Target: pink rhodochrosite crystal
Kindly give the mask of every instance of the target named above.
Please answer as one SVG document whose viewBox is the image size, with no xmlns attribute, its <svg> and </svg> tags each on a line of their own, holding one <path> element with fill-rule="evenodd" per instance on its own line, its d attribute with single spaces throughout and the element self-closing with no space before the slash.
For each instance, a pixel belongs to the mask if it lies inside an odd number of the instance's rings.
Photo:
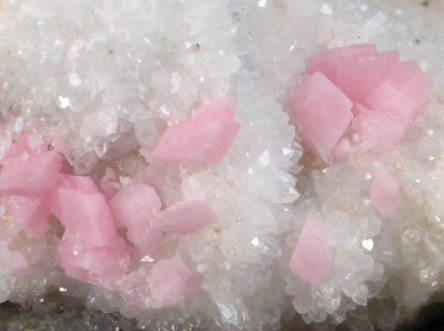
<svg viewBox="0 0 444 331">
<path fill-rule="evenodd" d="M 156 213 L 160 211 L 161 206 L 161 202 L 155 190 L 149 186 L 144 184 L 137 184 L 139 185 L 125 187 L 112 197 L 110 203 L 111 211 L 118 226 L 127 228 L 127 238 L 138 247 L 143 253 L 151 256 L 159 252 L 162 245 L 164 234 L 154 228 L 153 223 Z"/>
<path fill-rule="evenodd" d="M 428 104 L 428 99 L 431 88 L 430 82 L 426 78 L 417 64 L 411 60 L 406 62 L 397 63 L 392 66 L 387 79 L 369 93 L 362 102 L 364 106 L 381 111 L 385 113 L 392 118 L 409 128 L 416 120 L 420 116 L 425 112 Z"/>
<path fill-rule="evenodd" d="M 353 104 L 329 79 L 319 72 L 314 72 L 308 79 L 304 87 L 295 101 L 292 109 L 294 118 L 302 128 L 301 137 L 304 143 L 314 152 L 326 160 L 331 151 L 335 146 L 346 130 L 352 118 L 351 111 Z"/>
<path fill-rule="evenodd" d="M 68 276 L 95 285 L 111 290 L 115 290 L 115 283 L 126 275 L 129 265 L 129 250 L 121 239 L 116 237 L 114 243 L 106 246 L 97 246 L 85 244 L 80 235 L 74 234 L 67 231 L 66 230 L 58 249 L 58 254 L 59 264 Z"/>
<path fill-rule="evenodd" d="M 46 221 L 50 214 L 48 203 L 46 195 L 34 197 L 30 197 L 11 195 L 5 195 L 3 203 L 10 218 L 18 227 L 20 229 L 32 236 L 39 239 L 50 228 L 46 222 Z"/>
<path fill-rule="evenodd" d="M 379 166 L 376 171 L 373 178 L 370 190 L 371 201 L 375 207 L 382 216 L 388 218 L 393 216 L 398 208 L 400 203 L 400 195 L 399 186 L 395 180 L 391 175 L 387 169 L 382 166 Z"/>
<path fill-rule="evenodd" d="M 199 201 L 186 201 L 170 207 L 160 212 L 154 226 L 161 231 L 169 233 L 169 232 L 183 235 L 197 232 L 210 225 L 216 222 L 217 218 L 208 203 Z"/>
<path fill-rule="evenodd" d="M 196 293 L 200 286 L 200 279 L 189 270 L 189 269 L 177 255 L 169 259 L 159 260 L 150 267 L 146 266 L 142 266 L 138 269 L 130 273 L 126 277 L 119 281 L 118 289 L 119 293 L 127 304 L 147 309 L 160 309 L 178 304 L 190 298 Z"/>
<path fill-rule="evenodd" d="M 353 130 L 364 142 L 368 142 L 368 148 L 372 150 L 375 153 L 381 153 L 389 151 L 396 147 L 402 138 L 406 131 L 406 127 L 402 123 L 395 120 L 383 112 L 374 110 L 372 111 L 366 111 L 361 113 L 353 119 L 351 126 Z"/>
<path fill-rule="evenodd" d="M 112 216 L 107 202 L 104 195 L 100 192 L 95 184 L 89 176 L 81 176 L 61 175 L 56 187 L 50 196 L 50 207 L 52 214 L 56 216 L 68 231 L 81 237 L 83 242 L 89 245 L 98 246 L 104 246 L 113 244 L 118 237 Z"/>
<path fill-rule="evenodd" d="M 355 62 L 362 58 L 368 58 L 377 54 L 376 46 L 372 44 L 362 44 L 358 45 L 355 45 L 339 47 L 328 50 L 328 51 L 316 54 L 305 59 L 306 74 L 310 75 L 316 72 L 320 72 L 330 79 L 335 85 L 338 81 L 338 66 L 342 66 L 342 63 Z"/>
<path fill-rule="evenodd" d="M 313 215 L 309 215 L 304 225 L 292 255 L 290 263 L 290 269 L 303 280 L 314 286 L 319 286 L 324 279 L 329 275 L 333 264 L 333 256 L 329 249 L 327 230 L 326 225 Z"/>
<path fill-rule="evenodd" d="M 34 137 L 31 132 L 27 132 L 18 137 L 0 161 L 1 168 L 0 173 L 0 192 L 5 194 L 3 200 L 4 205 L 9 218 L 16 229 L 21 230 L 36 238 L 41 238 L 49 228 L 45 220 L 50 216 L 48 204 L 48 192 L 53 189 L 59 177 L 59 173 L 64 159 L 62 154 L 50 144 L 43 141 L 34 142 Z"/>
<path fill-rule="evenodd" d="M 152 301 L 151 306 L 158 309 L 164 307 L 172 306 L 184 301 L 194 295 L 200 285 L 199 278 L 193 274 L 179 257 L 176 256 L 169 259 L 160 260 L 154 264 L 148 275 L 148 281 L 151 291 Z"/>
<path fill-rule="evenodd" d="M 126 274 L 129 264 L 129 250 L 117 233 L 108 203 L 91 178 L 86 176 L 79 176 L 61 175 L 56 187 L 52 193 L 50 199 L 51 212 L 58 218 L 66 230 L 59 248 L 59 263 L 68 276 L 110 289 L 114 289 L 114 283 Z"/>
<path fill-rule="evenodd" d="M 233 99 L 225 98 L 214 100 L 200 107 L 189 121 L 172 125 L 167 129 L 161 137 L 159 142 L 152 154 L 153 158 L 161 161 L 200 166 L 210 165 L 219 162 L 223 157 L 232 143 L 241 126 L 233 120 L 236 112 L 236 103 Z"/>
<path fill-rule="evenodd" d="M 32 135 L 26 134 L 21 136 L 19 140 L 11 146 L 8 152 L 0 162 L 1 167 L 0 174 L 0 192 L 21 195 L 31 195 L 33 196 L 41 194 L 53 188 L 58 179 L 57 175 L 62 167 L 62 164 L 64 159 L 63 155 L 56 150 L 48 148 L 48 144 L 41 144 L 40 146 L 31 148 L 29 145 L 28 140 L 32 139 Z"/>
</svg>

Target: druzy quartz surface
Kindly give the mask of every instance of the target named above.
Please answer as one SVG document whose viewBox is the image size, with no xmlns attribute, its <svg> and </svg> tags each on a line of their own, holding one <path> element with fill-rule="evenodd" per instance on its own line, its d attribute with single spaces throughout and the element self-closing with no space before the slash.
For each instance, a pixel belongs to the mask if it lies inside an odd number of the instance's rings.
<svg viewBox="0 0 444 331">
<path fill-rule="evenodd" d="M 413 317 L 417 309 L 431 300 L 437 300 L 444 284 L 444 226 L 443 105 L 444 87 L 442 5 L 431 1 L 364 0 L 330 1 L 269 0 L 247 1 L 208 0 L 120 1 L 11 0 L 0 3 L 0 300 L 37 308 L 54 295 L 129 321 L 126 328 L 157 330 L 266 330 L 345 327 L 362 330 L 390 330 Z"/>
</svg>

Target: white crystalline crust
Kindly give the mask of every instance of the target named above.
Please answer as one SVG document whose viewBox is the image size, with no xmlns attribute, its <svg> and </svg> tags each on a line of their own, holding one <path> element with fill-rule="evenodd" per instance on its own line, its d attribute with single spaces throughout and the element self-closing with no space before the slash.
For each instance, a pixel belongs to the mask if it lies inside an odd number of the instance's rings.
<svg viewBox="0 0 444 331">
<path fill-rule="evenodd" d="M 3 117 L 11 123 L 1 131 L 0 154 L 9 146 L 11 134 L 32 127 L 42 128 L 45 134 L 60 133 L 68 143 L 68 160 L 78 174 L 101 174 L 106 164 L 113 164 L 123 184 L 149 161 L 151 152 L 168 122 L 185 119 L 202 102 L 221 96 L 230 96 L 238 100 L 236 119 L 243 127 L 221 164 L 202 170 L 153 163 L 164 185 L 159 195 L 168 204 L 185 199 L 206 199 L 220 218 L 217 225 L 194 235 L 181 238 L 168 237 L 167 253 L 180 255 L 190 268 L 204 276 L 203 291 L 190 302 L 171 310 L 151 313 L 125 305 L 117 295 L 66 278 L 61 270 L 55 268 L 58 234 L 54 228 L 39 242 L 21 235 L 12 241 L 0 241 L 0 257 L 20 251 L 31 266 L 33 273 L 13 275 L 3 268 L 0 272 L 0 299 L 24 303 L 55 288 L 70 295 L 86 299 L 89 306 L 108 312 L 120 311 L 149 329 L 190 328 L 215 329 L 277 329 L 292 318 L 295 309 L 306 322 L 342 323 L 350 310 L 346 322 L 351 326 L 366 320 L 383 329 L 393 329 L 397 320 L 406 317 L 442 285 L 444 213 L 441 196 L 444 186 L 442 97 L 444 93 L 444 71 L 442 59 L 444 28 L 439 24 L 441 7 L 427 8 L 418 1 L 339 1 L 253 0 L 235 1 L 213 0 L 126 0 L 120 1 L 0 0 L 0 107 Z M 331 41 L 348 44 L 373 41 L 382 50 L 398 49 L 402 59 L 416 59 L 435 85 L 430 111 L 418 123 L 395 151 L 381 156 L 359 156 L 322 170 L 308 168 L 301 172 L 298 161 L 302 153 L 285 110 L 287 81 L 294 73 L 303 72 L 303 58 L 325 49 Z M 318 289 L 312 288 L 293 275 L 288 268 L 291 253 L 308 211 L 316 209 L 328 227 L 330 244 L 335 253 L 334 272 Z M 368 191 L 375 162 L 384 163 L 393 173 L 402 188 L 402 208 L 391 222 L 382 221 L 369 202 Z M 132 263 L 149 263 L 149 259 L 143 258 Z M 3 224 L 9 222 L 7 215 L 3 215 Z M 368 309 L 364 306 L 374 298 Z"/>
</svg>

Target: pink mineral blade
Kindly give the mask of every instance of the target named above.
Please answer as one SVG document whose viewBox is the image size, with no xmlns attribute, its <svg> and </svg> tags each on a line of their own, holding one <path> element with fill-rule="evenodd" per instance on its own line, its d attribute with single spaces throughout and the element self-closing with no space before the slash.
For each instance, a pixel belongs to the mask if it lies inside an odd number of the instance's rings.
<svg viewBox="0 0 444 331">
<path fill-rule="evenodd" d="M 305 223 L 294 250 L 291 258 L 290 265 L 291 270 L 302 279 L 314 286 L 319 286 L 322 282 L 330 274 L 333 263 L 333 257 L 329 249 L 327 230 L 327 228 L 322 222 L 312 215 L 309 215 Z"/>
<path fill-rule="evenodd" d="M 400 193 L 399 186 L 395 180 L 391 175 L 388 170 L 383 167 L 384 166 L 379 166 L 374 174 L 370 190 L 370 196 L 373 204 L 378 211 L 383 217 L 388 218 L 392 217 L 396 212 L 399 206 L 400 202 Z"/>
<path fill-rule="evenodd" d="M 155 225 L 157 229 L 163 232 L 180 234 L 185 235 L 197 232 L 210 225 L 216 222 L 217 218 L 208 203 L 200 201 L 185 201 L 170 207 L 159 213 Z"/>
<path fill-rule="evenodd" d="M 161 161 L 177 163 L 188 165 L 202 166 L 211 165 L 219 162 L 223 157 L 231 145 L 240 128 L 239 124 L 235 122 L 233 117 L 236 111 L 236 103 L 233 99 L 224 98 L 214 100 L 206 104 L 199 108 L 193 118 L 186 122 L 175 124 L 169 127 L 161 137 L 159 142 L 152 154 L 153 158 Z"/>
<path fill-rule="evenodd" d="M 155 190 L 146 184 L 140 183 L 140 184 L 125 187 L 113 196 L 110 202 L 111 211 L 118 226 L 127 228 L 127 237 L 132 242 L 140 249 L 142 253 L 152 256 L 158 253 L 163 243 L 163 234 L 158 230 L 154 228 L 153 222 L 161 207 L 161 202 Z"/>
</svg>

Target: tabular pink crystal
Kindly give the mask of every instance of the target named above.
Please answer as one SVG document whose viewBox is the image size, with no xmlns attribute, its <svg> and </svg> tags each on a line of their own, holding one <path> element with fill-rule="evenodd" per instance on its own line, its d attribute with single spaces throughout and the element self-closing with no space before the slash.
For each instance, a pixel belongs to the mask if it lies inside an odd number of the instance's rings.
<svg viewBox="0 0 444 331">
<path fill-rule="evenodd" d="M 151 256 L 159 251 L 163 242 L 163 234 L 153 227 L 153 222 L 155 218 L 155 214 L 159 212 L 161 207 L 161 202 L 155 190 L 149 186 L 144 184 L 137 184 L 139 185 L 125 187 L 112 197 L 110 203 L 111 211 L 118 226 L 128 228 L 127 235 L 128 239 L 136 245 L 143 253 Z"/>
<path fill-rule="evenodd" d="M 67 276 L 111 290 L 115 289 L 115 283 L 124 277 L 129 268 L 129 252 L 123 241 L 119 238 L 116 239 L 113 245 L 98 247 L 90 246 L 86 244 L 79 235 L 73 234 L 66 230 L 58 249 L 58 256 L 59 264 L 64 270 Z"/>
<path fill-rule="evenodd" d="M 385 113 L 395 120 L 409 127 L 415 122 L 417 118 L 425 113 L 428 103 L 428 99 L 431 88 L 430 84 L 418 65 L 412 61 L 407 61 L 394 65 L 385 81 L 369 93 L 363 101 L 363 105 L 369 108 L 378 110 Z"/>
<path fill-rule="evenodd" d="M 403 123 L 395 120 L 383 112 L 374 110 L 368 110 L 363 112 L 353 119 L 351 126 L 354 132 L 357 133 L 361 140 L 371 143 L 368 145 L 374 153 L 381 153 L 389 151 L 396 147 L 405 133 L 407 129 Z"/>
<path fill-rule="evenodd" d="M 293 117 L 299 123 L 302 128 L 301 136 L 306 146 L 325 160 L 328 155 L 338 142 L 346 130 L 352 118 L 352 114 L 351 110 L 353 105 L 351 101 L 327 78 L 321 73 L 315 72 L 309 79 L 297 98 L 293 106 Z"/>
<path fill-rule="evenodd" d="M 200 231 L 205 227 L 217 222 L 217 218 L 208 203 L 200 201 L 187 201 L 180 203 L 166 209 L 159 214 L 154 227 L 163 232 L 170 232 L 185 235 Z"/>
<path fill-rule="evenodd" d="M 329 249 L 327 230 L 326 225 L 312 215 L 309 215 L 305 223 L 294 250 L 290 263 L 291 271 L 313 286 L 319 286 L 324 279 L 329 275 L 333 264 L 333 257 Z"/>
<path fill-rule="evenodd" d="M 335 48 L 308 58 L 305 61 L 307 75 L 316 72 L 320 72 L 327 76 L 352 102 L 358 102 L 368 94 L 370 90 L 379 85 L 387 76 L 392 66 L 398 62 L 399 56 L 397 52 L 378 53 L 374 44 L 362 44 Z"/>
<path fill-rule="evenodd" d="M 12 222 L 13 222 L 19 226 L 17 227 L 35 238 L 40 238 L 49 228 L 49 227 L 46 221 L 50 214 L 46 195 L 34 197 L 27 197 L 7 194 L 4 198 L 4 206 Z"/>
<path fill-rule="evenodd" d="M 148 279 L 149 285 L 151 289 L 151 293 L 152 299 L 151 306 L 158 309 L 161 308 L 175 305 L 195 295 L 200 285 L 200 281 L 188 268 L 179 257 L 176 256 L 169 259 L 159 261 L 155 263 L 149 274 Z"/>
<path fill-rule="evenodd" d="M 189 165 L 203 166 L 217 163 L 221 160 L 231 145 L 240 128 L 240 124 L 235 122 L 233 117 L 236 111 L 236 104 L 235 100 L 228 98 L 224 98 L 214 100 L 200 107 L 189 121 L 173 125 L 165 131 L 153 152 L 151 157 L 162 161 L 178 163 Z"/>
<path fill-rule="evenodd" d="M 306 74 L 310 75 L 316 72 L 322 73 L 334 83 L 337 83 L 338 74 L 338 70 L 337 66 L 340 64 L 358 60 L 360 58 L 365 58 L 377 54 L 376 46 L 372 44 L 360 44 L 358 45 L 346 46 L 334 48 L 324 52 L 316 54 L 305 59 Z"/>
<path fill-rule="evenodd" d="M 390 218 L 395 214 L 400 203 L 400 195 L 399 186 L 395 180 L 384 166 L 380 166 L 376 171 L 373 178 L 370 190 L 370 195 L 372 202 L 375 207 L 383 217 Z"/>
<path fill-rule="evenodd" d="M 56 216 L 68 231 L 79 235 L 86 244 L 96 246 L 101 246 L 112 245 L 118 236 L 115 227 L 113 219 L 107 202 L 104 196 L 98 189 L 90 177 L 84 176 L 73 176 L 62 174 L 55 188 L 51 194 L 49 200 L 51 213 Z"/>
<path fill-rule="evenodd" d="M 62 166 L 64 158 L 62 154 L 55 150 L 49 150 L 46 148 L 31 149 L 26 142 L 27 136 L 25 136 L 13 145 L 10 150 L 0 162 L 1 166 L 0 175 L 0 192 L 22 195 L 30 195 L 34 196 L 45 192 L 53 188 L 58 179 L 58 174 Z"/>
<path fill-rule="evenodd" d="M 390 73 L 391 68 L 398 63 L 399 56 L 397 52 L 389 52 L 385 53 L 377 53 L 348 60 L 337 64 L 337 86 L 342 91 L 354 102 L 358 102 L 364 98 L 371 90 L 379 85 Z"/>
</svg>

